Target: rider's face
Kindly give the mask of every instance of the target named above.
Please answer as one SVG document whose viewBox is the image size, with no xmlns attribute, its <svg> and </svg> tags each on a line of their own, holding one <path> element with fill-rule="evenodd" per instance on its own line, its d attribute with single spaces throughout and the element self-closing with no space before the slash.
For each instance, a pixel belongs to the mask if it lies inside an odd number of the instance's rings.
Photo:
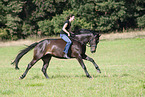
<svg viewBox="0 0 145 97">
<path fill-rule="evenodd" d="M 76 16 L 72 16 L 71 19 L 71 21 L 74 21 L 75 17 Z"/>
</svg>

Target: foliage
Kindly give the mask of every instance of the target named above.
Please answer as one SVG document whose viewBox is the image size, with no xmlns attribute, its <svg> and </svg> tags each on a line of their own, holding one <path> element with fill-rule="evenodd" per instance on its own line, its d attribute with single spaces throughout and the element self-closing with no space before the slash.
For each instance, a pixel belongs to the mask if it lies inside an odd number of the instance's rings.
<svg viewBox="0 0 145 97">
<path fill-rule="evenodd" d="M 53 28 L 53 26 L 50 20 L 43 20 L 45 21 L 40 21 L 38 22 L 39 30 L 40 31 L 42 35 L 48 35 L 49 36 L 53 34 L 54 33 Z"/>
<path fill-rule="evenodd" d="M 41 32 L 42 35 L 54 35 L 60 32 L 65 21 L 65 19 L 68 15 L 72 13 L 76 16 L 76 20 L 72 24 L 72 30 L 74 30 L 75 26 L 82 28 L 86 28 L 103 32 L 118 31 L 122 31 L 123 29 L 138 28 L 144 28 L 145 22 L 144 23 L 145 9 L 145 1 L 143 0 L 91 0 L 1 0 L 0 3 L 0 28 L 6 28 L 8 32 L 6 33 L 10 33 L 10 35 L 11 39 L 15 39 L 12 37 L 16 37 L 16 39 L 24 38 L 30 35 L 37 35 L 38 32 Z"/>
<path fill-rule="evenodd" d="M 145 15 L 142 16 L 137 18 L 137 21 L 138 27 L 145 27 Z"/>
<path fill-rule="evenodd" d="M 47 20 L 42 21 L 38 22 L 39 28 L 40 28 L 39 31 L 40 31 L 46 35 L 49 35 L 56 34 L 60 33 L 61 30 L 65 21 L 66 21 L 67 16 L 70 14 L 75 14 L 73 15 L 77 14 L 73 11 L 67 10 L 69 11 L 64 11 L 63 14 L 57 15 L 50 21 L 49 19 Z M 91 25 L 91 24 L 86 22 L 84 19 L 80 19 L 79 17 L 76 17 L 74 22 L 72 22 L 72 29 L 70 30 L 74 31 L 76 27 L 89 29 Z"/>
<path fill-rule="evenodd" d="M 6 29 L 2 29 L 4 28 L 0 29 L 0 39 L 8 39 L 9 38 L 7 33 Z"/>
<path fill-rule="evenodd" d="M 6 18 L 5 20 L 6 12 L 5 14 L 6 9 L 5 11 L 5 6 L 4 6 L 2 1 L 0 1 L 0 27 L 2 27 L 6 22 Z"/>
<path fill-rule="evenodd" d="M 124 2 L 120 1 L 121 2 L 114 2 L 114 1 L 112 2 L 111 0 L 109 1 L 104 2 L 98 3 L 97 2 L 96 9 L 98 16 L 98 23 L 97 21 L 98 28 L 96 28 L 102 31 L 106 31 L 119 29 L 120 28 L 120 24 L 122 21 L 123 23 L 125 18 L 126 12 L 126 8 L 124 6 Z"/>
</svg>

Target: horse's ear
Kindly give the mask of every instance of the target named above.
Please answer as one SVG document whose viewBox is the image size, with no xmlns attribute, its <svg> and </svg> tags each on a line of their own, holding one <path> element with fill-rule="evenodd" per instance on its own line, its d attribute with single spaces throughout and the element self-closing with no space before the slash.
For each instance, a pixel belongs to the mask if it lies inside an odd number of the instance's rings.
<svg viewBox="0 0 145 97">
<path fill-rule="evenodd" d="M 99 33 L 97 33 L 97 37 L 100 37 L 102 35 Z"/>
<path fill-rule="evenodd" d="M 101 35 L 102 34 L 99 34 L 99 38 Z"/>
<path fill-rule="evenodd" d="M 98 37 L 102 36 L 101 35 L 100 32 L 101 34 L 100 30 L 98 33 Z"/>
</svg>

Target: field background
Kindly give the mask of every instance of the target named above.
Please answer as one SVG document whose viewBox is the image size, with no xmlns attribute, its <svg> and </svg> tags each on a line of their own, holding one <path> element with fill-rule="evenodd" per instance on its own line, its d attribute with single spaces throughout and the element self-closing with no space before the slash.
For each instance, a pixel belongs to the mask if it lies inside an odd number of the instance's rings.
<svg viewBox="0 0 145 97">
<path fill-rule="evenodd" d="M 42 61 L 40 61 L 36 64 L 33 67 L 28 73 L 25 79 L 19 81 L 19 76 L 26 70 L 27 64 L 31 61 L 33 54 L 33 50 L 26 55 L 22 58 L 19 64 L 20 70 L 15 70 L 13 65 L 10 65 L 11 62 L 15 57 L 21 49 L 25 48 L 25 44 L 31 44 L 32 42 L 27 43 L 28 39 L 22 44 L 12 45 L 13 42 L 5 43 L 0 43 L 0 97 L 21 97 L 19 96 L 28 97 L 41 97 L 39 96 L 48 97 L 145 97 L 145 40 L 144 35 L 138 35 L 124 39 L 118 38 L 112 39 L 109 33 L 109 36 L 106 35 L 106 39 L 102 34 L 102 39 L 98 45 L 97 52 L 93 54 L 90 53 L 90 48 L 87 48 L 87 55 L 93 58 L 100 67 L 102 73 L 100 74 L 96 71 L 92 63 L 88 62 L 89 61 L 84 61 L 87 67 L 88 71 L 93 78 L 91 79 L 86 78 L 85 74 L 83 70 L 79 64 L 75 59 L 67 60 L 62 60 L 54 58 L 53 57 L 51 61 L 47 71 L 50 79 L 45 79 L 41 71 L 42 65 Z M 115 34 L 117 37 L 119 36 Z"/>
</svg>

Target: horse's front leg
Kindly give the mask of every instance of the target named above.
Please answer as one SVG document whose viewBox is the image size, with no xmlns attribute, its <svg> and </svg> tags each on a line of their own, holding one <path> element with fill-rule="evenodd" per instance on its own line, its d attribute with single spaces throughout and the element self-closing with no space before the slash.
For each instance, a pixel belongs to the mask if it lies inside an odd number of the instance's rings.
<svg viewBox="0 0 145 97">
<path fill-rule="evenodd" d="M 83 61 L 81 56 L 79 56 L 75 59 L 77 59 L 81 66 L 84 70 L 86 74 L 86 75 L 88 78 L 92 78 L 88 72 L 86 67 Z"/>
<path fill-rule="evenodd" d="M 97 65 L 93 59 L 86 55 L 84 55 L 86 56 L 82 58 L 86 60 L 87 60 L 93 63 L 98 72 L 101 73 L 101 71 L 98 65 Z"/>
</svg>

